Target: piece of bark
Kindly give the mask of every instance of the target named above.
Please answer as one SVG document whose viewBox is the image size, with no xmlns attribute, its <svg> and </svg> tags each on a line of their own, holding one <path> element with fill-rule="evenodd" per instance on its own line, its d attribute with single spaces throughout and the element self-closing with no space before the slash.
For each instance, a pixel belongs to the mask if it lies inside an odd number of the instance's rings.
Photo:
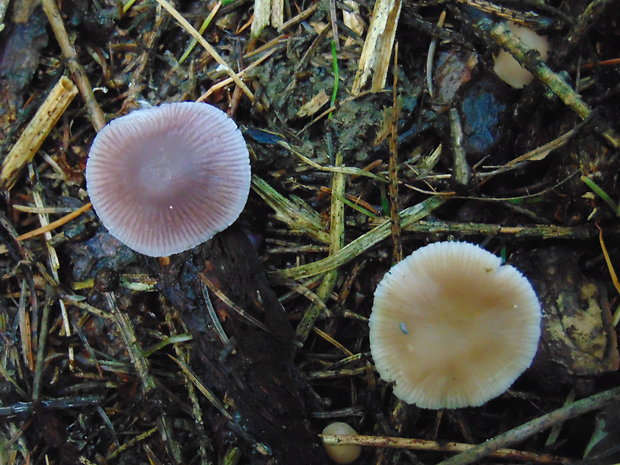
<svg viewBox="0 0 620 465">
<path fill-rule="evenodd" d="M 233 227 L 219 234 L 208 243 L 190 252 L 173 256 L 168 265 L 161 265 L 155 260 L 146 260 L 151 272 L 158 279 L 161 292 L 180 313 L 192 333 L 194 348 L 191 367 L 206 387 L 220 399 L 226 399 L 233 421 L 228 421 L 215 409 L 206 408 L 205 415 L 210 425 L 222 425 L 214 442 L 220 442 L 220 451 L 230 444 L 231 432 L 237 437 L 240 446 L 247 452 L 252 464 L 298 463 L 301 457 L 306 465 L 326 463 L 323 450 L 310 423 L 305 400 L 308 387 L 292 361 L 293 332 L 284 309 L 272 289 L 256 253 L 245 234 Z M 252 318 L 261 321 L 263 329 L 241 315 L 211 292 L 210 297 L 223 329 L 230 342 L 225 344 L 215 329 L 201 297 L 201 273 L 223 294 Z"/>
</svg>

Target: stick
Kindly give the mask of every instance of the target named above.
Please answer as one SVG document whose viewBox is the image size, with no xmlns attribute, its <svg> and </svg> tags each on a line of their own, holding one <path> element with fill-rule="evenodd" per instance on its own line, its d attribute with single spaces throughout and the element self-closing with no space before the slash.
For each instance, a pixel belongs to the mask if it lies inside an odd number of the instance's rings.
<svg viewBox="0 0 620 465">
<path fill-rule="evenodd" d="M 0 174 L 0 189 L 12 189 L 22 169 L 26 164 L 31 162 L 44 141 L 74 98 L 78 91 L 74 84 L 65 76 L 60 78 L 21 135 L 2 164 L 2 170 Z"/>
<path fill-rule="evenodd" d="M 66 65 L 84 100 L 92 123 L 94 127 L 97 131 L 101 130 L 105 124 L 105 119 L 103 113 L 96 100 L 88 77 L 79 62 L 76 51 L 69 39 L 59 10 L 55 0 L 42 0 L 42 6 L 62 52 Z"/>
<path fill-rule="evenodd" d="M 523 440 L 553 426 L 558 423 L 601 408 L 611 403 L 620 400 L 620 388 L 614 388 L 574 402 L 517 427 L 502 434 L 438 464 L 439 465 L 464 465 L 472 463 L 497 451 L 502 448 Z"/>
</svg>

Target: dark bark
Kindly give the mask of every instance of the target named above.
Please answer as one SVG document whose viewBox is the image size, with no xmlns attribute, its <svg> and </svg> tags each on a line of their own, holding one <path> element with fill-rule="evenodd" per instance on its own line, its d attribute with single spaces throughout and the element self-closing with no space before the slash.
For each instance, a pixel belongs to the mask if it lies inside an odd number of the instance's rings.
<svg viewBox="0 0 620 465">
<path fill-rule="evenodd" d="M 244 233 L 234 228 L 229 228 L 204 245 L 193 251 L 193 262 L 189 253 L 173 256 L 169 265 L 159 265 L 155 260 L 149 261 L 149 267 L 159 280 L 162 292 L 173 306 L 177 308 L 193 335 L 194 350 L 191 367 L 207 388 L 221 400 L 225 397 L 233 420 L 225 419 L 217 409 L 209 407 L 205 409 L 205 417 L 215 430 L 219 448 L 223 450 L 235 440 L 248 453 L 253 464 L 278 463 L 286 464 L 298 463 L 301 457 L 306 465 L 325 463 L 323 450 L 310 423 L 305 398 L 309 387 L 292 362 L 293 332 L 284 309 L 278 300 L 254 249 Z M 229 342 L 224 344 L 214 328 L 202 298 L 201 273 L 233 302 L 249 315 L 262 323 L 262 328 L 226 305 L 212 291 L 209 295 Z"/>
</svg>

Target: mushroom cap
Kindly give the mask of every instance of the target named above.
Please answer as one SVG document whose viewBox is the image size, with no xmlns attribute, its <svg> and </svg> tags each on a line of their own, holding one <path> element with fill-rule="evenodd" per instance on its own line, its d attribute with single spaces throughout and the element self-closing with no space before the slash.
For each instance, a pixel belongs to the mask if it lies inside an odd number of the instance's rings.
<svg viewBox="0 0 620 465">
<path fill-rule="evenodd" d="M 361 454 L 362 448 L 360 445 L 348 444 L 338 444 L 334 445 L 328 444 L 324 444 L 325 449 L 327 454 L 332 461 L 339 464 L 348 464 L 353 462 L 358 459 Z M 347 435 L 354 436 L 358 435 L 357 431 L 347 423 L 343 422 L 333 422 L 328 425 L 322 430 L 322 434 L 329 435 Z"/>
<path fill-rule="evenodd" d="M 244 208 L 249 192 L 251 177 L 248 151 L 241 133 L 232 119 L 219 109 L 206 103 L 190 102 L 164 104 L 136 111 L 113 120 L 98 133 L 91 147 L 86 166 L 86 185 L 94 208 L 102 223 L 112 235 L 139 253 L 151 256 L 165 256 L 181 252 L 208 240 L 214 235 L 234 222 Z"/>
<path fill-rule="evenodd" d="M 499 78 L 514 88 L 519 89 L 532 82 L 534 75 L 520 65 L 518 61 L 510 54 L 502 49 L 494 58 L 494 71 Z M 508 29 L 520 39 L 526 47 L 532 50 L 536 50 L 540 53 L 542 61 L 547 59 L 550 47 L 547 37 L 539 35 L 534 31 L 526 27 L 520 26 L 508 20 L 507 25 Z"/>
<path fill-rule="evenodd" d="M 370 348 L 378 373 L 384 381 L 395 382 L 394 393 L 398 398 L 423 408 L 456 408 L 480 405 L 504 392 L 531 363 L 536 352 L 540 335 L 541 311 L 537 297 L 529 281 L 514 267 L 501 264 L 500 258 L 476 245 L 464 242 L 438 242 L 418 249 L 391 269 L 378 285 L 370 318 Z"/>
</svg>

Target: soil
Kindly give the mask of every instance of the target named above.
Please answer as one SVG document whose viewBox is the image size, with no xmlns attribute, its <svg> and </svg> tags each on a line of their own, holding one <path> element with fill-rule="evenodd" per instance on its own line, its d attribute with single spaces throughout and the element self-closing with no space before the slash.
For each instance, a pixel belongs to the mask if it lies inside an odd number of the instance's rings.
<svg viewBox="0 0 620 465">
<path fill-rule="evenodd" d="M 279 3 L 247 0 L 165 2 L 161 0 L 0 0 L 0 145 L 2 153 L 0 231 L 0 464 L 136 464 L 328 464 L 319 433 L 331 421 L 345 421 L 383 447 L 366 445 L 356 464 L 397 464 L 480 463 L 560 463 L 611 464 L 620 461 L 617 324 L 620 319 L 620 285 L 614 271 L 620 256 L 620 189 L 619 18 L 613 1 L 485 2 L 473 1 L 379 2 L 327 1 L 284 2 L 279 20 Z M 543 307 L 543 333 L 533 365 L 505 393 L 481 406 L 436 412 L 400 402 L 374 369 L 368 341 L 368 321 L 377 284 L 394 263 L 423 245 L 441 240 L 469 240 L 500 256 L 530 279 Z M 90 144 L 105 122 L 147 106 L 187 100 L 202 100 L 227 112 L 244 133 L 250 154 L 253 178 L 248 204 L 235 224 L 204 244 L 173 256 L 156 259 L 136 253 L 110 235 L 88 203 L 84 174 Z M 493 75 L 493 57 L 501 45 L 519 53 L 498 25 L 509 18 L 549 37 L 553 51 L 544 63 L 534 51 L 520 57 L 537 78 L 523 89 L 513 89 Z M 366 82 L 361 78 L 368 39 L 382 7 L 401 13 L 388 15 Z M 492 443 L 473 459 L 447 451 L 449 443 L 479 444 L 505 433 L 501 446 Z M 202 34 L 220 58 L 195 41 L 171 13 L 171 9 L 198 29 L 215 12 Z M 389 437 L 411 438 L 416 445 L 389 447 Z M 548 424 L 524 428 L 525 424 L 557 410 Z M 502 459 L 490 454 L 500 447 L 518 449 Z M 47 126 L 34 116 L 40 110 L 51 117 Z"/>
</svg>

